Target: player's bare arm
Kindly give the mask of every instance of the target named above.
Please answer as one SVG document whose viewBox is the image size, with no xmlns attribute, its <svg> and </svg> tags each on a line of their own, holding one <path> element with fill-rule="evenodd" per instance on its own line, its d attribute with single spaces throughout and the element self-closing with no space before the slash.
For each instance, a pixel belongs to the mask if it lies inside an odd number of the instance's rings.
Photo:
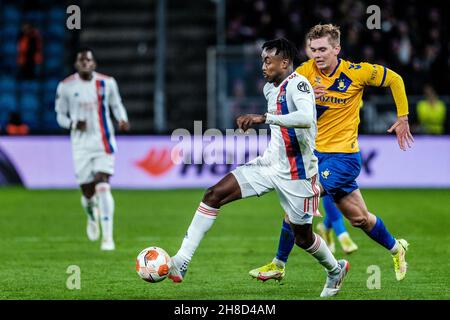
<svg viewBox="0 0 450 320">
<path fill-rule="evenodd" d="M 129 122 L 128 122 L 124 120 L 120 120 L 118 123 L 119 127 L 119 130 L 123 132 L 125 131 L 129 131 L 130 127 L 130 126 Z"/>
</svg>

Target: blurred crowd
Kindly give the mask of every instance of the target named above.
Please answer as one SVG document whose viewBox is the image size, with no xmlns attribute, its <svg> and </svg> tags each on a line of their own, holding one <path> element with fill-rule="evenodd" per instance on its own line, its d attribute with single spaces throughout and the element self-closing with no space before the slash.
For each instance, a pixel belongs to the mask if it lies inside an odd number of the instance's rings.
<svg viewBox="0 0 450 320">
<path fill-rule="evenodd" d="M 332 23 L 341 27 L 341 57 L 356 62 L 367 61 L 384 65 L 398 73 L 403 77 L 408 95 L 417 95 L 430 96 L 428 88 L 432 89 L 437 101 L 439 95 L 450 95 L 450 48 L 449 21 L 445 14 L 446 10 L 444 2 L 424 1 L 361 1 L 351 0 L 315 2 L 311 1 L 281 0 L 277 1 L 261 0 L 229 0 L 227 4 L 227 45 L 259 44 L 267 40 L 284 36 L 297 44 L 300 52 L 300 62 L 307 60 L 304 48 L 306 32 L 317 23 Z M 381 21 L 380 29 L 368 29 L 367 20 L 373 12 L 366 13 L 367 7 L 373 4 L 379 5 Z M 424 126 L 418 125 L 416 130 L 425 132 Z M 415 107 L 413 111 L 419 121 L 419 113 Z M 367 93 L 372 94 L 372 88 Z"/>
<path fill-rule="evenodd" d="M 44 132 L 58 128 L 54 113 L 54 102 L 57 83 L 66 72 L 65 55 L 64 47 L 66 43 L 65 22 L 65 8 L 60 0 L 38 0 L 34 1 L 20 0 L 2 0 L 0 8 L 0 134 L 21 135 Z"/>
<path fill-rule="evenodd" d="M 283 36 L 297 43 L 302 54 L 301 59 L 307 60 L 303 47 L 305 36 L 310 27 L 318 23 L 331 23 L 341 26 L 341 57 L 357 62 L 368 61 L 385 65 L 403 75 L 408 92 L 412 94 L 422 94 L 425 83 L 431 83 L 440 95 L 450 92 L 450 52 L 449 21 L 443 15 L 446 10 L 443 2 L 434 4 L 429 1 L 397 1 L 387 0 L 379 2 L 381 17 L 381 29 L 368 30 L 366 23 L 370 15 L 366 13 L 367 7 L 375 2 L 350 0 L 320 2 L 287 0 L 274 1 L 264 0 L 229 0 L 227 4 L 227 44 L 251 43 Z"/>
</svg>

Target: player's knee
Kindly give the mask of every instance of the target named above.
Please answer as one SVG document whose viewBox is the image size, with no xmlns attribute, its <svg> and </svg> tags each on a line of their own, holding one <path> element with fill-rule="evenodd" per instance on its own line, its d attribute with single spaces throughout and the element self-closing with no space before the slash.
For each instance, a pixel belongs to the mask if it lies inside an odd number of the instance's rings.
<svg viewBox="0 0 450 320">
<path fill-rule="evenodd" d="M 83 196 L 87 199 L 91 199 L 94 195 L 95 194 L 95 190 L 93 187 L 93 190 L 83 190 L 82 192 Z"/>
<path fill-rule="evenodd" d="M 368 217 L 367 215 L 360 215 L 360 216 L 350 219 L 350 222 L 352 226 L 358 228 L 363 229 L 363 230 L 367 228 L 369 222 Z"/>
<path fill-rule="evenodd" d="M 102 183 L 109 183 L 109 175 L 107 174 L 101 173 L 97 173 L 94 178 L 94 182 L 97 184 Z"/>
<path fill-rule="evenodd" d="M 202 202 L 214 208 L 219 208 L 222 198 L 223 198 L 219 189 L 215 186 L 214 186 L 207 189 L 204 195 Z"/>
</svg>

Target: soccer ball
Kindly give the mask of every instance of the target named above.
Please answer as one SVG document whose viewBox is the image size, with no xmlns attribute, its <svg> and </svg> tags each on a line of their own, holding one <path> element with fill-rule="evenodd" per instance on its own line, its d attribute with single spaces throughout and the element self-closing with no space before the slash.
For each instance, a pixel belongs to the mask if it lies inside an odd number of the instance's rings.
<svg viewBox="0 0 450 320">
<path fill-rule="evenodd" d="M 164 249 L 157 247 L 154 246 L 143 249 L 138 255 L 136 261 L 136 271 L 141 278 L 146 281 L 154 283 L 159 282 L 165 279 L 168 275 L 170 269 L 172 265 L 172 261 L 168 253 Z"/>
</svg>

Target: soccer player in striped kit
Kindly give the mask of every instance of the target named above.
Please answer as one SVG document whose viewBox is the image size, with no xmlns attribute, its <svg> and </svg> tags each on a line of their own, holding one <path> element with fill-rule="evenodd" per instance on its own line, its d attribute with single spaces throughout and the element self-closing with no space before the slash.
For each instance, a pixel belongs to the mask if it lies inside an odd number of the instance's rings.
<svg viewBox="0 0 450 320">
<path fill-rule="evenodd" d="M 57 90 L 55 105 L 58 124 L 62 127 L 70 130 L 73 157 L 76 179 L 82 191 L 81 203 L 88 217 L 87 221 L 87 234 L 90 241 L 99 240 L 100 234 L 99 220 L 101 227 L 102 235 L 101 250 L 114 250 L 113 229 L 114 201 L 108 179 L 114 174 L 114 155 L 117 149 L 114 133 L 114 129 L 110 114 L 112 110 L 120 131 L 129 131 L 129 126 L 127 114 L 121 100 L 116 81 L 111 77 L 95 72 L 96 62 L 92 50 L 88 48 L 81 48 L 77 53 L 75 64 L 76 72 L 59 83 Z"/>
<path fill-rule="evenodd" d="M 182 282 L 193 255 L 206 233 L 212 226 L 219 212 L 220 207 L 235 200 L 255 196 L 261 196 L 275 189 L 279 197 L 280 204 L 288 216 L 295 238 L 295 243 L 318 261 L 327 272 L 327 279 L 321 294 L 322 298 L 337 295 L 350 266 L 346 260 L 336 260 L 324 240 L 312 230 L 313 216 L 318 214 L 317 210 L 319 203 L 318 160 L 314 153 L 317 128 L 314 91 L 309 81 L 303 76 L 293 71 L 293 62 L 297 54 L 296 46 L 285 39 L 277 39 L 265 43 L 262 48 L 262 72 L 267 83 L 264 88 L 264 94 L 267 101 L 268 112 L 264 115 L 250 114 L 240 116 L 237 120 L 238 127 L 246 132 L 252 125 L 266 123 L 271 125 L 271 140 L 263 155 L 234 170 L 206 191 L 176 255 L 172 258 L 173 264 L 168 277 L 175 282 Z"/>
</svg>

